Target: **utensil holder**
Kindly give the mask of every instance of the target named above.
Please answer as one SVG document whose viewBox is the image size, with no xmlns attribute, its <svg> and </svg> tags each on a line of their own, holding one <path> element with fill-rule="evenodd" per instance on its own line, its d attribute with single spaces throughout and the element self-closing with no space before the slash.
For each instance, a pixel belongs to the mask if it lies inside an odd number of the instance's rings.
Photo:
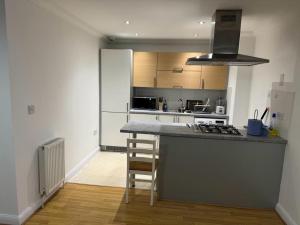
<svg viewBox="0 0 300 225">
<path fill-rule="evenodd" d="M 263 128 L 264 128 L 263 124 L 261 120 L 253 119 L 248 119 L 247 135 L 248 134 L 254 136 L 261 136 L 263 133 Z"/>
</svg>

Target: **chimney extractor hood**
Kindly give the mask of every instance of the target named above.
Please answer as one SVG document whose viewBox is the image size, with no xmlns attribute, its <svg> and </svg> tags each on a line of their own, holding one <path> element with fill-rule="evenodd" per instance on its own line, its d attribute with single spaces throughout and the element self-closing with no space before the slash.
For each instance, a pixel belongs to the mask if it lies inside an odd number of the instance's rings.
<svg viewBox="0 0 300 225">
<path fill-rule="evenodd" d="M 207 55 L 197 56 L 198 57 L 189 58 L 186 63 L 188 65 L 210 65 L 214 66 L 216 65 L 245 66 L 251 66 L 264 63 L 268 63 L 270 60 L 261 58 L 239 54 L 238 55 L 239 45 L 241 24 L 242 10 L 217 10 L 213 17 L 213 21 L 215 22 L 214 28 L 212 33 L 213 35 L 211 42 L 211 53 Z"/>
</svg>

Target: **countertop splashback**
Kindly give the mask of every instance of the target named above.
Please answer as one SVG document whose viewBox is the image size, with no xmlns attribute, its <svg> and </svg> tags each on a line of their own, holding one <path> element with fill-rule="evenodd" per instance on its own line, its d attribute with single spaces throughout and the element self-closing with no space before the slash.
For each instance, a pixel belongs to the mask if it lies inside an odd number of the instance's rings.
<svg viewBox="0 0 300 225">
<path fill-rule="evenodd" d="M 226 99 L 226 90 L 205 90 L 183 89 L 178 89 L 156 88 L 139 88 L 135 87 L 137 88 L 133 88 L 133 96 L 145 97 L 146 96 L 158 97 L 162 97 L 166 98 L 169 110 L 176 110 L 181 106 L 181 102 L 178 102 L 178 99 L 181 98 L 184 100 L 184 104 L 186 104 L 186 100 L 190 99 L 193 100 L 201 100 L 205 101 L 208 98 L 210 98 L 210 111 L 215 111 L 215 105 L 216 101 L 220 96 L 224 99 Z"/>
</svg>

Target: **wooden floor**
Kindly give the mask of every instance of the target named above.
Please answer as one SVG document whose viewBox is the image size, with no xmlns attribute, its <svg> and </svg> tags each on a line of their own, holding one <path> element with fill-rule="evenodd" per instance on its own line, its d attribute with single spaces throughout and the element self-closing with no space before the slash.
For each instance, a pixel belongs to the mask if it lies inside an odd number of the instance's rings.
<svg viewBox="0 0 300 225">
<path fill-rule="evenodd" d="M 279 225 L 284 224 L 273 210 L 256 210 L 229 208 L 194 204 L 178 203 L 166 201 L 157 201 L 154 207 L 149 207 L 149 192 L 144 190 L 132 190 L 130 194 L 130 200 L 129 204 L 124 204 L 124 188 L 118 188 L 93 186 L 74 184 L 66 184 L 64 189 L 60 190 L 53 199 L 48 202 L 45 208 L 40 210 L 27 221 L 26 225 L 123 225 L 149 225 L 153 224 L 160 225 Z"/>
</svg>

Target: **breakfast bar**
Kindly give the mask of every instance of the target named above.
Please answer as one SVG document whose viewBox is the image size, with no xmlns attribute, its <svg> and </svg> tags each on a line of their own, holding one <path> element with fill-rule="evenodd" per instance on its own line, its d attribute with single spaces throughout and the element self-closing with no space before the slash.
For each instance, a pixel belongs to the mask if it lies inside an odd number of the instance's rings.
<svg viewBox="0 0 300 225">
<path fill-rule="evenodd" d="M 158 188 L 159 196 L 162 199 L 186 202 L 194 202 L 227 206 L 251 208 L 274 208 L 278 200 L 284 157 L 285 148 L 287 141 L 279 137 L 260 137 L 250 136 L 243 130 L 239 130 L 240 135 L 222 134 L 207 134 L 185 124 L 174 123 L 146 122 L 131 121 L 121 129 L 121 133 L 131 133 L 138 138 L 142 134 L 158 135 L 160 140 L 159 147 Z"/>
</svg>

